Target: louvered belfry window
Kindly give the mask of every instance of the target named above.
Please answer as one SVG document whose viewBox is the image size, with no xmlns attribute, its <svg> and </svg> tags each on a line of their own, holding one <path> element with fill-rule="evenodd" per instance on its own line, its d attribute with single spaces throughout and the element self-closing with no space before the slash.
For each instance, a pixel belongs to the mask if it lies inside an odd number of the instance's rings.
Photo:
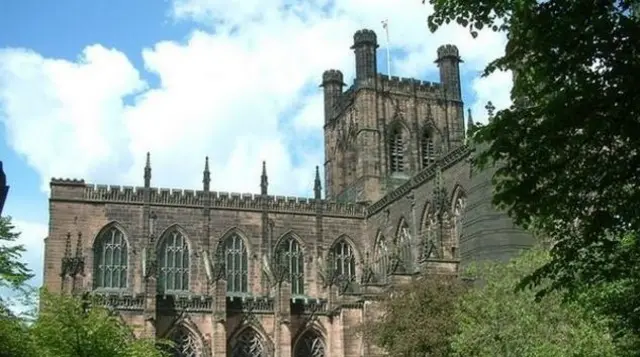
<svg viewBox="0 0 640 357">
<path fill-rule="evenodd" d="M 394 128 L 391 133 L 389 144 L 390 168 L 391 172 L 393 173 L 404 172 L 404 145 L 402 136 L 400 130 Z"/>
<path fill-rule="evenodd" d="M 432 131 L 428 129 L 424 131 L 422 139 L 422 160 L 423 160 L 422 164 L 423 168 L 429 166 L 435 162 L 436 157 L 434 140 L 433 139 Z"/>
</svg>

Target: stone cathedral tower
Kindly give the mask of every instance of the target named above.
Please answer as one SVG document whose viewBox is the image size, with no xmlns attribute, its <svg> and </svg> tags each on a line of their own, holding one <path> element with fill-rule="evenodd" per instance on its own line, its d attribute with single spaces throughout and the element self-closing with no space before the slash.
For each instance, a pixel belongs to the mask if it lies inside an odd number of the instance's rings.
<svg viewBox="0 0 640 357">
<path fill-rule="evenodd" d="M 433 163 L 438 156 L 462 145 L 464 141 L 463 107 L 461 92 L 458 49 L 452 45 L 441 46 L 438 50 L 436 62 L 440 69 L 441 83 L 432 83 L 407 78 L 389 77 L 377 73 L 376 50 L 378 46 L 376 35 L 372 30 L 361 30 L 355 34 L 352 48 L 355 53 L 356 77 L 352 86 L 343 93 L 343 74 L 338 70 L 324 71 L 322 86 L 324 90 L 325 116 L 325 161 L 326 198 L 341 201 L 374 202 L 408 180 L 418 172 Z"/>
<path fill-rule="evenodd" d="M 209 186 L 211 175 L 227 173 L 210 172 L 208 159 L 203 160 L 202 187 L 196 190 L 154 188 L 150 155 L 141 174 L 142 187 L 95 185 L 76 179 L 51 179 L 49 236 L 45 241 L 44 285 L 51 291 L 68 294 L 90 293 L 119 314 L 136 335 L 172 339 L 175 343 L 174 357 L 382 357 L 383 352 L 356 332 L 357 328 L 380 315 L 375 296 L 422 274 L 456 274 L 460 264 L 479 259 L 506 259 L 532 243 L 531 236 L 514 226 L 506 215 L 491 207 L 491 172 L 474 172 L 468 163 L 474 150 L 465 143 L 458 48 L 443 44 L 433 56 L 440 71 L 440 84 L 377 74 L 377 37 L 372 30 L 359 30 L 354 36 L 356 79 L 346 90 L 342 72 L 329 69 L 322 74 L 325 114 L 325 198 L 317 166 L 312 197 L 283 197 L 269 192 L 267 165 L 263 162 L 261 176 L 255 178 L 259 193 L 220 192 Z"/>
</svg>

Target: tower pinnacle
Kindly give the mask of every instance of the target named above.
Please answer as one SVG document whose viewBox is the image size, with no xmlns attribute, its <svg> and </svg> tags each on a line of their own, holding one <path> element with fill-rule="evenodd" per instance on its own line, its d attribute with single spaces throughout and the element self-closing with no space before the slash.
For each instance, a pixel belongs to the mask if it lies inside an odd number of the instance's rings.
<svg viewBox="0 0 640 357">
<path fill-rule="evenodd" d="M 261 182 L 260 185 L 261 191 L 261 195 L 267 195 L 268 191 L 268 179 L 266 171 L 266 161 L 263 161 L 262 166 Z"/>
<path fill-rule="evenodd" d="M 210 189 L 210 184 L 211 180 L 210 176 L 209 163 L 208 156 L 206 156 L 205 159 L 205 167 L 203 173 L 203 187 L 204 191 L 209 191 Z"/>
<path fill-rule="evenodd" d="M 320 178 L 319 170 L 319 166 L 316 166 L 315 176 L 314 185 L 314 197 L 317 201 L 321 199 L 321 192 L 322 188 Z"/>
</svg>

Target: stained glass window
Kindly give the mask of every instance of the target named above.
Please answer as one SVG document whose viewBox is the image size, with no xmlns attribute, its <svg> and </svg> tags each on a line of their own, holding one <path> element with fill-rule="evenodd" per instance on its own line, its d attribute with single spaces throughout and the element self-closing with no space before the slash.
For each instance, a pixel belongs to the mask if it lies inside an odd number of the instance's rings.
<svg viewBox="0 0 640 357">
<path fill-rule="evenodd" d="M 103 232 L 96 240 L 94 246 L 94 288 L 117 289 L 123 289 L 127 287 L 128 255 L 128 247 L 123 232 L 115 227 L 110 227 Z"/>
<path fill-rule="evenodd" d="M 255 330 L 251 328 L 247 328 L 239 335 L 234 343 L 231 348 L 231 357 L 266 357 L 267 355 L 264 342 L 262 338 Z"/>
<path fill-rule="evenodd" d="M 404 171 L 404 145 L 402 137 L 400 130 L 397 127 L 393 129 L 392 128 L 391 132 L 389 144 L 390 162 L 390 169 L 392 173 Z"/>
<path fill-rule="evenodd" d="M 173 230 L 162 237 L 161 244 L 158 253 L 158 258 L 159 278 L 158 283 L 161 292 L 170 292 L 187 291 L 189 288 L 189 250 L 186 238 L 179 230 Z"/>
<path fill-rule="evenodd" d="M 224 243 L 225 257 L 225 271 L 227 283 L 227 292 L 238 292 L 242 293 L 248 291 L 248 261 L 247 250 L 243 240 L 238 234 L 233 234 L 226 239 Z"/>
<path fill-rule="evenodd" d="M 171 336 L 171 340 L 175 345 L 172 350 L 172 357 L 199 357 L 203 356 L 200 343 L 194 335 L 187 330 L 181 327 L 176 330 Z"/>
<path fill-rule="evenodd" d="M 295 347 L 294 357 L 326 357 L 326 350 L 324 342 L 320 336 L 312 331 L 308 331 L 300 338 Z"/>
<path fill-rule="evenodd" d="M 356 281 L 355 261 L 355 257 L 354 252 L 352 246 L 348 242 L 342 239 L 333 246 L 332 251 L 332 257 L 333 255 L 335 273 L 343 279 L 350 281 Z"/>
<path fill-rule="evenodd" d="M 290 281 L 292 294 L 301 295 L 304 293 L 304 258 L 302 249 L 299 243 L 295 238 L 288 236 L 279 243 L 277 250 L 277 260 L 279 265 L 286 271 Z"/>
</svg>

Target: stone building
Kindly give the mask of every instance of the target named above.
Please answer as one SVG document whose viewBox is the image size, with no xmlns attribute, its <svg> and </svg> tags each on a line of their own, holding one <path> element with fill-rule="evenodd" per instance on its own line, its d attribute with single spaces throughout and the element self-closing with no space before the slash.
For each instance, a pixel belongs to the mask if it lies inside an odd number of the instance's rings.
<svg viewBox="0 0 640 357">
<path fill-rule="evenodd" d="M 380 351 L 357 335 L 356 328 L 376 316 L 376 295 L 423 272 L 456 273 L 459 264 L 476 259 L 504 259 L 531 243 L 532 238 L 515 227 L 505 215 L 491 208 L 491 171 L 473 172 L 469 161 L 472 150 L 466 145 L 459 65 L 462 61 L 455 45 L 444 45 L 438 49 L 436 62 L 440 70 L 440 84 L 378 74 L 376 60 L 377 40 L 374 31 L 360 30 L 354 36 L 356 80 L 345 92 L 342 72 L 328 69 L 322 76 L 325 111 L 325 176 L 324 197 L 317 167 L 313 198 L 273 196 L 268 190 L 268 176 L 264 165 L 258 195 L 211 191 L 208 161 L 204 162 L 203 185 L 199 191 L 152 188 L 150 156 L 144 169 L 144 186 L 138 188 L 86 184 L 83 180 L 55 179 L 51 180 L 50 231 L 45 246 L 44 285 L 54 292 L 73 293 L 90 292 L 121 314 L 137 335 L 173 339 L 177 344 L 176 356 L 353 357 L 380 355 Z"/>
</svg>

